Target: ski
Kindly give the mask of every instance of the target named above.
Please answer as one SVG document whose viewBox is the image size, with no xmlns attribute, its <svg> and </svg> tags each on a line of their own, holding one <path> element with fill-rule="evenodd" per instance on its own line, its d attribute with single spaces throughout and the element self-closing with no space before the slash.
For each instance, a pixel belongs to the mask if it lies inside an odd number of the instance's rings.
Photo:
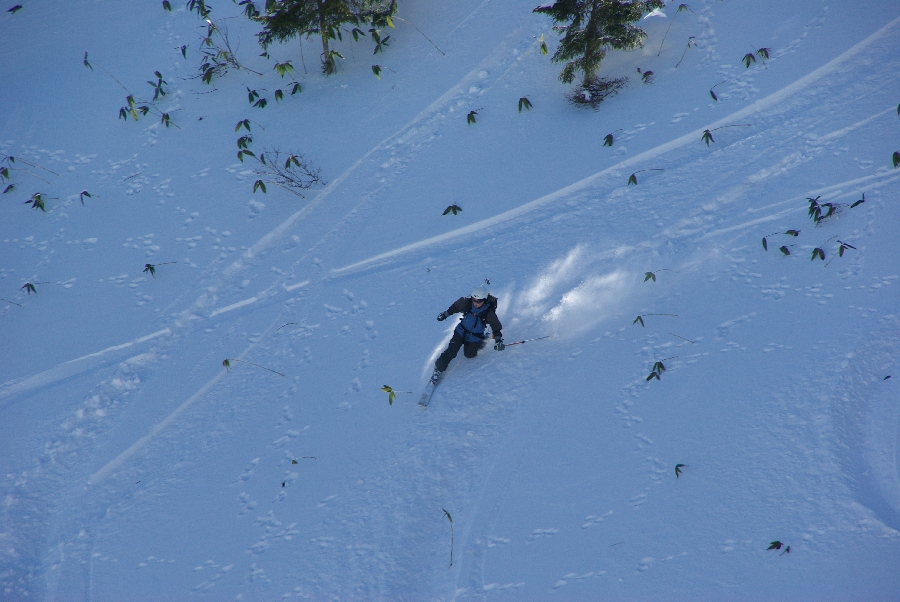
<svg viewBox="0 0 900 602">
<path fill-rule="evenodd" d="M 437 385 L 440 381 L 434 382 L 430 380 L 426 386 L 424 391 L 418 404 L 426 408 L 430 402 L 435 389 Z"/>
</svg>

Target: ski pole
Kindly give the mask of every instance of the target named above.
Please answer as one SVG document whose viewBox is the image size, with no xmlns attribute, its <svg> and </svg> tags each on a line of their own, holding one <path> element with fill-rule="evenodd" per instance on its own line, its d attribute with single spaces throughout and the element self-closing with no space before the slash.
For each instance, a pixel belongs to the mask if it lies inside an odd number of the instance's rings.
<svg viewBox="0 0 900 602">
<path fill-rule="evenodd" d="M 529 339 L 519 341 L 511 343 L 505 344 L 505 347 L 521 344 L 532 341 L 550 338 L 551 335 L 546 335 L 548 336 L 545 336 Z"/>
</svg>

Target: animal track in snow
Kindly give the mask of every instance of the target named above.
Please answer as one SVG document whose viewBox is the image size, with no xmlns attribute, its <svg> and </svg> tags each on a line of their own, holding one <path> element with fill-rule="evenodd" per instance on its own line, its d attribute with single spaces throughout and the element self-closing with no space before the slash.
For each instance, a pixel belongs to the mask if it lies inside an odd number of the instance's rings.
<svg viewBox="0 0 900 602">
<path fill-rule="evenodd" d="M 611 510 L 601 516 L 590 515 L 585 518 L 585 522 L 582 526 L 582 529 L 586 529 L 592 527 L 597 526 L 607 518 L 613 514 L 613 510 Z"/>
<path fill-rule="evenodd" d="M 547 538 L 551 537 L 558 533 L 559 530 L 555 528 L 548 528 L 546 529 L 535 529 L 529 537 L 526 543 L 531 543 L 540 539 Z"/>
</svg>

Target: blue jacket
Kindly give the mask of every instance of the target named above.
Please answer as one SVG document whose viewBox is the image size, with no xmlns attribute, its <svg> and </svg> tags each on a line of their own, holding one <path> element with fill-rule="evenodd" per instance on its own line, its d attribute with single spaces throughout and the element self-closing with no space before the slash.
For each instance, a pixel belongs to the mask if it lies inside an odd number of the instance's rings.
<svg viewBox="0 0 900 602">
<path fill-rule="evenodd" d="M 449 307 L 446 313 L 450 315 L 458 313 L 463 314 L 454 332 L 463 337 L 465 343 L 481 342 L 486 338 L 484 332 L 487 325 L 491 327 L 493 339 L 498 339 L 502 338 L 501 332 L 502 326 L 496 315 L 496 298 L 489 296 L 487 302 L 480 308 L 475 308 L 470 297 L 461 297 Z"/>
</svg>

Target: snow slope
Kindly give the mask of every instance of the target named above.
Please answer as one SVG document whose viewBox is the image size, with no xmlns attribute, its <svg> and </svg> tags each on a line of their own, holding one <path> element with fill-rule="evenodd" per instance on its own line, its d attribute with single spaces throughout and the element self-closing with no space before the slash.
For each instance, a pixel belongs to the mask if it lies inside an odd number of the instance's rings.
<svg viewBox="0 0 900 602">
<path fill-rule="evenodd" d="M 183 7 L 79 0 L 60 5 L 25 2 L 17 13 L 0 12 L 0 155 L 19 158 L 0 212 L 0 590 L 2 600 L 267 600 L 287 598 L 322 600 L 900 600 L 900 370 L 900 262 L 895 253 L 900 175 L 890 158 L 900 147 L 900 11 L 894 2 L 851 3 L 702 0 L 643 22 L 650 34 L 642 51 L 609 54 L 602 71 L 632 82 L 595 111 L 571 107 L 537 38 L 554 39 L 548 22 L 513 0 L 404 1 L 386 53 L 370 56 L 369 44 L 342 44 L 342 72 L 328 79 L 315 71 L 316 40 L 304 42 L 304 74 L 297 42 L 271 49 L 273 60 L 292 59 L 304 91 L 276 104 L 273 90 L 289 87 L 258 54 L 252 26 L 226 1 L 210 5 L 249 71 L 232 72 L 207 86 L 195 77 L 204 23 Z M 427 411 L 414 403 L 454 324 L 433 317 L 486 278 L 499 299 L 505 339 L 550 338 L 454 361 Z M 275 187 L 253 194 L 251 164 L 238 162 L 235 123 L 250 118 L 255 153 L 269 147 L 304 154 L 329 182 L 301 199 Z M 115 119 L 128 91 L 148 99 L 153 71 L 161 71 L 172 92 L 158 103 L 178 127 Z M 807 215 L 810 197 L 842 208 L 817 225 Z M 23 204 L 36 191 L 48 198 L 46 214 Z M 740 58 L 764 46 L 770 58 L 745 67 Z M 269 98 L 265 109 L 249 106 L 248 88 Z M 383 384 L 404 392 L 389 406 Z M 666 366 L 659 379 L 646 379 L 658 360 Z M 516 111 L 524 95 L 535 109 Z M 643 85 L 637 69 L 655 72 Z"/>
</svg>

